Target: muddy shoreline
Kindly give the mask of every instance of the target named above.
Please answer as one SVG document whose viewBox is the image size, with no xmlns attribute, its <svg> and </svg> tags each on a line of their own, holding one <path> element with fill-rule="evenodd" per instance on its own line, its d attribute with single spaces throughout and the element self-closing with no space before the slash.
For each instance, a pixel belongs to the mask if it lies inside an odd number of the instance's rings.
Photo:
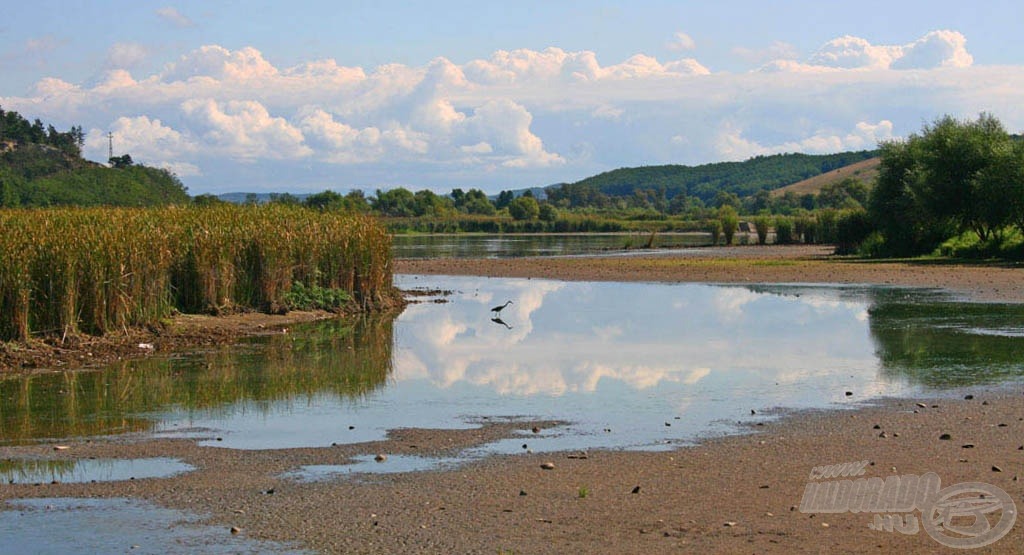
<svg viewBox="0 0 1024 555">
<path fill-rule="evenodd" d="M 310 464 L 345 464 L 358 455 L 388 454 L 445 457 L 463 449 L 514 435 L 528 444 L 532 429 L 556 425 L 550 422 L 492 422 L 470 430 L 394 429 L 383 442 L 331 445 L 336 438 L 325 437 L 322 447 L 247 451 L 199 445 L 195 440 L 128 436 L 61 442 L 69 448 L 55 452 L 53 444 L 0 447 L 0 458 L 104 458 L 175 457 L 198 468 L 179 477 L 89 484 L 0 484 L 0 500 L 38 497 L 135 497 L 168 507 L 203 513 L 229 537 L 231 526 L 250 538 L 286 541 L 323 553 L 617 553 L 710 552 L 722 553 L 935 552 L 945 549 L 923 531 L 907 534 L 869 529 L 869 514 L 809 514 L 798 510 L 812 467 L 868 460 L 865 477 L 937 473 L 945 486 L 963 482 L 985 482 L 1008 492 L 1018 511 L 1024 510 L 1024 383 L 968 389 L 932 398 L 883 400 L 858 404 L 858 391 L 834 410 L 796 412 L 759 425 L 746 414 L 735 418 L 748 434 L 704 439 L 699 445 L 660 452 L 593 451 L 587 452 L 492 456 L 446 470 L 366 476 L 305 483 L 282 477 L 282 473 Z M 973 300 L 1024 302 L 1022 269 L 1007 267 L 853 262 L 833 259 L 818 247 L 737 247 L 701 250 L 700 256 L 667 255 L 551 259 L 398 261 L 399 273 L 498 276 L 588 280 L 648 281 L 869 283 L 947 288 Z M 1024 518 L 1019 518 L 1007 537 L 971 553 L 1017 553 L 1024 542 Z M 249 333 L 282 333 L 261 322 L 247 324 Z"/>
</svg>

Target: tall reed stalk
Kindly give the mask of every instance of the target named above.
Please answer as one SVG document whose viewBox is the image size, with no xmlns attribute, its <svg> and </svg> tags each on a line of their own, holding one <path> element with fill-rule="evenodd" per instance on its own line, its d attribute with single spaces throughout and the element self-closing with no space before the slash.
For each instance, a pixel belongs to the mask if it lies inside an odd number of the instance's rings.
<svg viewBox="0 0 1024 555">
<path fill-rule="evenodd" d="M 33 335 L 70 336 L 80 333 L 103 334 L 136 326 L 155 325 L 175 311 L 215 313 L 251 309 L 276 312 L 286 310 L 285 298 L 295 282 L 305 286 L 344 290 L 364 308 L 373 308 L 393 299 L 390 237 L 376 220 L 366 215 L 332 213 L 280 205 L 230 206 L 140 209 L 107 208 L 24 210 L 0 210 L 0 340 L 26 340 Z"/>
</svg>

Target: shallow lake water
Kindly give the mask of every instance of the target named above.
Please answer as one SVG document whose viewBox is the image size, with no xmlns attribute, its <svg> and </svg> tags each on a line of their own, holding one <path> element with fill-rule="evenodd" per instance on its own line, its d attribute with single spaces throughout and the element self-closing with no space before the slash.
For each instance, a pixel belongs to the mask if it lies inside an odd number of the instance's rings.
<svg viewBox="0 0 1024 555">
<path fill-rule="evenodd" d="M 539 234 L 426 234 L 394 235 L 393 240 L 393 253 L 398 258 L 499 258 L 533 256 L 570 256 L 574 255 L 650 253 L 655 252 L 677 252 L 681 249 L 711 246 L 711 236 L 706 233 L 656 233 L 653 238 L 652 249 L 643 248 L 652 240 L 651 233 L 631 233 Z"/>
<path fill-rule="evenodd" d="M 196 437 L 208 445 L 241 449 L 270 449 L 380 440 L 394 428 L 471 428 L 493 419 L 565 421 L 566 425 L 466 450 L 459 458 L 522 452 L 524 442 L 533 451 L 603 448 L 662 449 L 691 442 L 703 436 L 737 431 L 737 425 L 771 417 L 771 408 L 841 408 L 882 396 L 940 392 L 963 386 L 1021 380 L 1024 372 L 1024 306 L 958 302 L 934 291 L 871 287 L 778 286 L 569 282 L 469 277 L 399 276 L 399 286 L 452 289 L 448 302 L 412 304 L 396 319 L 368 318 L 351 322 L 326 322 L 194 355 L 126 362 L 102 371 L 6 377 L 0 381 L 0 443 L 30 443 L 67 437 L 130 433 Z M 496 320 L 490 307 L 512 301 Z M 366 472 L 385 467 L 366 463 Z"/>
<path fill-rule="evenodd" d="M 14 459 L 0 460 L 0 483 L 48 483 L 52 482 L 69 483 L 104 482 L 152 478 L 164 478 L 194 470 L 194 467 L 176 459 L 159 457 L 139 459 Z"/>
<path fill-rule="evenodd" d="M 0 550 L 5 553 L 34 554 L 105 553 L 162 554 L 177 553 L 231 554 L 252 553 L 298 554 L 308 553 L 280 543 L 253 540 L 229 534 L 225 527 L 202 525 L 200 516 L 157 507 L 142 501 L 127 499 L 100 499 L 42 498 L 7 502 L 15 509 L 0 512 Z"/>
</svg>

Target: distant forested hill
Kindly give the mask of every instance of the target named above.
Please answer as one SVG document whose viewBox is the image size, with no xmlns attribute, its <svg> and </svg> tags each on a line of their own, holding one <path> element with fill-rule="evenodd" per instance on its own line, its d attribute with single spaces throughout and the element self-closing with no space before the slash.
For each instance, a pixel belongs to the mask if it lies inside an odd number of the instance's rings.
<svg viewBox="0 0 1024 555">
<path fill-rule="evenodd" d="M 80 154 L 85 137 L 80 127 L 72 127 L 68 132 L 59 132 L 51 125 L 46 125 L 38 119 L 31 123 L 17 112 L 0 110 L 0 207 L 32 207 L 66 205 L 150 206 L 172 204 L 184 204 L 191 201 L 186 189 L 176 176 L 165 170 L 133 164 L 130 155 L 117 156 L 111 160 L 112 168 L 83 159 Z"/>
<path fill-rule="evenodd" d="M 655 191 L 669 200 L 681 193 L 709 202 L 720 192 L 732 193 L 740 197 L 750 196 L 761 190 L 772 190 L 876 156 L 878 151 L 859 151 L 825 155 L 787 154 L 758 156 L 742 162 L 723 162 L 697 166 L 669 165 L 616 169 L 574 183 L 550 187 L 547 196 L 553 200 L 566 199 L 571 206 L 593 204 L 587 200 L 599 194 L 611 197 L 631 196 L 642 191 Z"/>
</svg>

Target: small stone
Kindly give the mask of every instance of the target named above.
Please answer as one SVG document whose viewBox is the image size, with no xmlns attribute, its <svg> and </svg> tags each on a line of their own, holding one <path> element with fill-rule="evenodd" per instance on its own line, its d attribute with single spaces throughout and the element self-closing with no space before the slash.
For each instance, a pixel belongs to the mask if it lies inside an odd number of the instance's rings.
<svg viewBox="0 0 1024 555">
<path fill-rule="evenodd" d="M 751 410 L 751 415 L 755 415 L 756 414 L 756 410 L 752 409 Z"/>
<path fill-rule="evenodd" d="M 894 432 L 893 435 L 894 439 L 896 437 L 899 437 L 899 433 Z"/>
<path fill-rule="evenodd" d="M 726 527 L 733 527 L 737 525 L 737 522 L 733 521 L 728 521 L 724 523 L 725 528 Z"/>
<path fill-rule="evenodd" d="M 941 440 L 951 440 L 951 435 L 947 433 L 944 433 L 939 436 L 940 441 Z"/>
<path fill-rule="evenodd" d="M 385 454 L 377 454 L 373 459 L 377 462 L 382 462 L 386 461 L 387 457 Z"/>
<path fill-rule="evenodd" d="M 886 433 L 884 431 L 880 433 L 878 437 L 882 438 L 886 438 L 888 437 Z"/>
<path fill-rule="evenodd" d="M 975 447 L 975 445 L 971 443 L 966 443 L 968 444 L 963 444 L 962 447 L 964 449 L 971 449 Z"/>
<path fill-rule="evenodd" d="M 1004 423 L 1000 423 L 996 426 L 999 427 L 1007 427 L 1008 425 Z"/>
<path fill-rule="evenodd" d="M 881 426 L 879 424 L 875 424 L 873 427 L 873 429 L 877 430 L 881 429 Z"/>
<path fill-rule="evenodd" d="M 845 394 L 845 396 L 852 396 L 853 394 L 853 392 L 851 391 L 846 391 Z"/>
<path fill-rule="evenodd" d="M 234 526 L 233 525 L 230 529 L 230 533 L 233 535 L 237 535 L 241 532 L 241 528 Z"/>
<path fill-rule="evenodd" d="M 271 488 L 262 492 L 267 495 L 272 495 L 275 493 L 275 489 L 273 488 Z"/>
<path fill-rule="evenodd" d="M 641 490 L 641 486 L 638 485 L 634 487 L 631 492 L 633 494 L 639 494 Z"/>
<path fill-rule="evenodd" d="M 917 405 L 916 406 L 920 408 L 927 408 L 927 405 L 923 403 L 919 402 L 915 404 Z"/>
<path fill-rule="evenodd" d="M 70 447 L 66 445 L 55 445 L 52 450 L 59 451 L 66 450 Z"/>
<path fill-rule="evenodd" d="M 971 394 L 967 394 L 969 395 L 965 395 L 964 398 L 966 400 L 970 400 L 974 399 L 974 396 Z"/>
<path fill-rule="evenodd" d="M 667 427 L 670 427 L 671 425 L 671 423 L 670 422 L 666 422 L 663 424 Z"/>
<path fill-rule="evenodd" d="M 536 434 L 540 432 L 540 428 L 535 426 L 531 429 L 532 433 Z"/>
<path fill-rule="evenodd" d="M 993 465 L 991 468 L 992 472 L 1001 472 L 1003 471 L 1000 466 Z"/>
<path fill-rule="evenodd" d="M 524 443 L 523 445 L 522 443 L 522 449 L 528 449 L 528 445 Z"/>
<path fill-rule="evenodd" d="M 765 516 L 769 517 L 773 517 L 775 515 L 771 512 L 767 512 L 766 511 Z"/>
<path fill-rule="evenodd" d="M 524 490 L 520 490 L 519 495 L 520 496 L 527 496 L 527 492 Z"/>
<path fill-rule="evenodd" d="M 349 426 L 348 427 L 349 430 L 354 430 L 355 428 L 355 426 L 353 425 L 351 425 Z"/>
<path fill-rule="evenodd" d="M 826 528 L 830 527 L 829 523 L 823 522 L 821 524 L 821 527 Z"/>
<path fill-rule="evenodd" d="M 555 468 L 555 466 L 553 462 L 545 462 L 540 465 L 540 469 L 551 470 Z"/>
<path fill-rule="evenodd" d="M 989 403 L 988 401 L 983 401 L 981 404 L 986 406 L 990 404 Z"/>
</svg>

